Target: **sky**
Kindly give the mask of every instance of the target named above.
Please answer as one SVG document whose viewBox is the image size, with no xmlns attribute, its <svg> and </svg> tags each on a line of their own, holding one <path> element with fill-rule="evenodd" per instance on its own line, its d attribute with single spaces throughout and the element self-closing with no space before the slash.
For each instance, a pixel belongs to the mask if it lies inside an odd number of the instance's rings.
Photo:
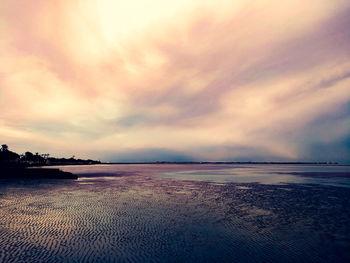
<svg viewBox="0 0 350 263">
<path fill-rule="evenodd" d="M 7 143 L 10 149 L 20 153 L 27 151 L 49 153 L 54 156 L 88 158 L 119 162 L 162 161 L 335 161 L 350 164 L 350 1 L 346 0 L 240 0 L 52 0 L 0 0 L 0 143 Z"/>
</svg>

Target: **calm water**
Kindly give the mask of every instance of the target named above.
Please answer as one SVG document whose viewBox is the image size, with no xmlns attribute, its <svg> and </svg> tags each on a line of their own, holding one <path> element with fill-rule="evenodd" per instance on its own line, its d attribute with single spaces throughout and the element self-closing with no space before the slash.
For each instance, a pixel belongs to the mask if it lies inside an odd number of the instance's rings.
<svg viewBox="0 0 350 263">
<path fill-rule="evenodd" d="M 0 181 L 0 262 L 350 262 L 350 195 L 348 167 L 330 166 L 284 166 L 180 165 L 101 165 L 97 166 L 69 166 L 62 169 L 80 174 L 79 180 L 66 180 Z"/>
<path fill-rule="evenodd" d="M 305 184 L 318 184 L 345 187 L 350 187 L 350 166 L 341 166 L 331 165 L 327 166 L 323 165 L 277 165 L 258 164 L 254 165 L 234 165 L 223 167 L 222 169 L 212 170 L 195 170 L 171 172 L 161 174 L 160 177 L 165 178 L 170 178 L 182 180 L 191 180 L 212 182 L 225 183 L 251 183 L 255 182 L 263 184 L 286 184 L 290 183 Z"/>
</svg>

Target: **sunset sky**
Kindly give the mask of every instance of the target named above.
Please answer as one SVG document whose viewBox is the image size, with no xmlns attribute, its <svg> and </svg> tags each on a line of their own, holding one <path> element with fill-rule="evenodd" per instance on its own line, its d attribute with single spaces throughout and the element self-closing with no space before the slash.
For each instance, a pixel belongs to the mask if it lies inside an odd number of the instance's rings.
<svg viewBox="0 0 350 263">
<path fill-rule="evenodd" d="M 0 143 L 7 143 L 10 149 L 20 153 L 28 150 L 57 156 L 101 159 L 105 161 L 286 161 L 327 161 L 350 162 L 350 0 L 260 0 L 253 1 L 211 0 L 23 0 L 0 0 Z"/>
</svg>

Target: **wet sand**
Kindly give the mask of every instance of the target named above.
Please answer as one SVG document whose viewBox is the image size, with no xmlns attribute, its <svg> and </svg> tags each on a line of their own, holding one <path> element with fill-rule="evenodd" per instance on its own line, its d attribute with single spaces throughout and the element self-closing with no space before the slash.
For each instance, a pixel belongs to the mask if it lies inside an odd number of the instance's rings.
<svg viewBox="0 0 350 263">
<path fill-rule="evenodd" d="M 64 169 L 79 171 L 84 177 L 75 181 L 67 180 L 0 181 L 0 262 L 350 262 L 350 188 L 310 184 L 296 184 L 274 185 L 251 183 L 213 183 L 197 181 L 188 181 L 160 178 L 156 175 L 164 172 L 189 170 L 187 165 L 121 165 L 116 168 L 108 167 L 98 174 L 98 168 L 84 167 L 69 167 Z M 195 169 L 217 169 L 210 166 L 202 166 Z"/>
</svg>

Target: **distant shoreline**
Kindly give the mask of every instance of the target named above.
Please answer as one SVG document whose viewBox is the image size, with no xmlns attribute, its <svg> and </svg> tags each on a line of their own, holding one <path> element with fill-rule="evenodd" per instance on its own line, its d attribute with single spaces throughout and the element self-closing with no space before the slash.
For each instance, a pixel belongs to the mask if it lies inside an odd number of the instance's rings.
<svg viewBox="0 0 350 263">
<path fill-rule="evenodd" d="M 335 162 L 211 162 L 207 161 L 199 162 L 177 162 L 157 161 L 155 162 L 101 162 L 102 165 L 114 164 L 118 165 L 119 164 L 167 164 L 197 164 L 221 164 L 225 165 L 230 164 L 244 164 L 242 165 L 251 164 L 274 165 L 325 165 L 330 166 L 334 165 L 339 166 L 349 166 L 350 164 L 342 164 Z"/>
</svg>

